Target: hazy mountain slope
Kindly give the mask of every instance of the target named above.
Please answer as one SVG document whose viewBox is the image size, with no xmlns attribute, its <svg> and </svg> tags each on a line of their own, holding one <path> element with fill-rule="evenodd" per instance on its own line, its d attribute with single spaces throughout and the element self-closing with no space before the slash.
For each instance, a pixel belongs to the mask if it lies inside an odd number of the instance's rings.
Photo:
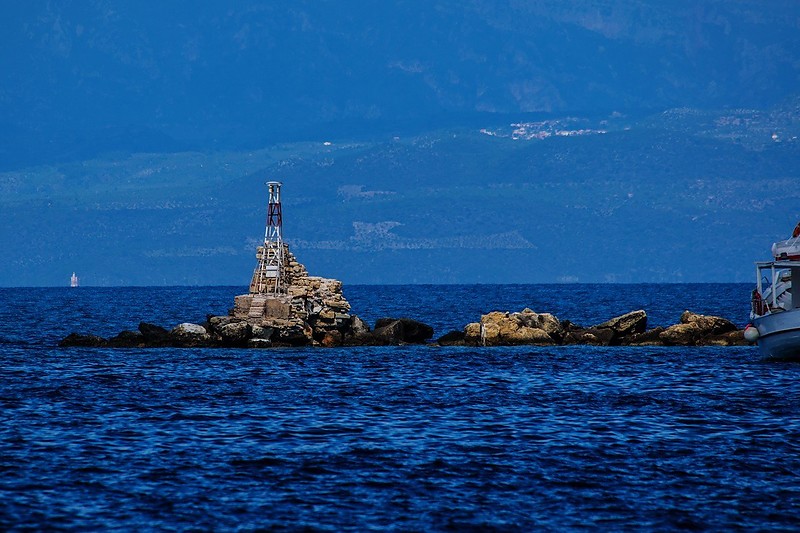
<svg viewBox="0 0 800 533">
<path fill-rule="evenodd" d="M 483 129 L 443 129 L 422 135 L 371 142 L 292 143 L 254 151 L 131 155 L 0 173 L 0 205 L 7 222 L 0 234 L 7 261 L 0 265 L 0 285 L 63 284 L 74 269 L 90 284 L 245 284 L 254 265 L 253 249 L 263 234 L 267 178 L 284 181 L 285 233 L 297 255 L 317 274 L 340 277 L 349 283 L 374 282 L 749 281 L 754 260 L 767 258 L 770 243 L 789 234 L 800 212 L 798 123 L 795 100 L 768 111 L 704 112 L 676 110 L 639 119 L 621 116 L 596 119 L 552 119 L 520 125 L 489 124 Z"/>
<path fill-rule="evenodd" d="M 313 129 L 326 136 L 353 137 L 376 131 L 411 133 L 467 122 L 473 127 L 491 115 L 531 112 L 588 113 L 672 108 L 769 107 L 797 90 L 800 71 L 800 5 L 791 0 L 760 1 L 550 0 L 541 2 L 437 1 L 408 0 L 403 2 L 299 1 L 283 4 L 246 0 L 232 4 L 175 0 L 139 3 L 110 0 L 51 2 L 41 0 L 4 6 L 0 68 L 5 73 L 0 95 L 0 165 L 5 169 L 48 161 L 87 160 L 114 149 L 124 152 L 235 149 L 309 137 Z"/>
</svg>

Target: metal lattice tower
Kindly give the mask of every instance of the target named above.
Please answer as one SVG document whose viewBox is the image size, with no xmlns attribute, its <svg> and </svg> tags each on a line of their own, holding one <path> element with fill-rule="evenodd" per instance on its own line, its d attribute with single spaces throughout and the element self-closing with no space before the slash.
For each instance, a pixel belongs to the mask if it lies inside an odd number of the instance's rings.
<svg viewBox="0 0 800 533">
<path fill-rule="evenodd" d="M 254 272 L 250 287 L 250 294 L 281 294 L 284 290 L 283 282 L 284 272 L 284 246 L 282 238 L 282 214 L 280 194 L 281 182 L 271 181 L 267 183 L 269 194 L 265 234 L 263 246 L 258 247 L 257 254 L 258 264 Z"/>
</svg>

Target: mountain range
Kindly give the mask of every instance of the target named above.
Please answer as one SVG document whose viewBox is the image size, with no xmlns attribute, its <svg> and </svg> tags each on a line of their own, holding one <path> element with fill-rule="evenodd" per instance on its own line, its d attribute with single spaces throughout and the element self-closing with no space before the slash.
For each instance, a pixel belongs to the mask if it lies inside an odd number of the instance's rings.
<svg viewBox="0 0 800 533">
<path fill-rule="evenodd" d="M 75 269 L 85 284 L 245 284 L 255 263 L 254 248 L 262 235 L 268 178 L 284 182 L 286 237 L 312 272 L 354 283 L 439 283 L 749 281 L 754 259 L 767 259 L 771 242 L 787 236 L 800 214 L 798 179 L 800 112 L 800 7 L 796 2 L 607 0 L 518 2 L 456 1 L 338 2 L 162 2 L 157 5 L 98 0 L 90 2 L 33 2 L 5 7 L 0 59 L 7 80 L 0 88 L 0 207 L 7 222 L 0 233 L 6 261 L 0 264 L 0 285 L 61 285 Z"/>
</svg>

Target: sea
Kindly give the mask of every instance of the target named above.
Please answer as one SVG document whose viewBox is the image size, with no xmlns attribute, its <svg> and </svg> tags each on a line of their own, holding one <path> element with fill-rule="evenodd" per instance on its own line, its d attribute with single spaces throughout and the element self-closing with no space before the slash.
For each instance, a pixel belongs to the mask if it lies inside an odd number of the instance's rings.
<svg viewBox="0 0 800 533">
<path fill-rule="evenodd" d="M 120 349 L 58 348 L 57 342 L 72 331 L 110 336 L 144 321 L 171 327 L 181 322 L 202 322 L 208 314 L 225 314 L 246 287 L 163 287 L 109 288 L 0 288 L 0 531 L 202 530 L 367 531 L 697 530 L 796 530 L 800 522 L 800 363 L 765 361 L 754 347 L 454 347 L 420 346 L 253 349 Z M 454 285 L 344 286 L 354 312 L 370 323 L 381 317 L 412 317 L 434 326 L 437 337 L 494 310 L 519 311 L 526 307 L 588 326 L 635 309 L 646 309 L 651 327 L 676 323 L 684 309 L 726 317 L 742 327 L 748 322 L 749 284 L 565 285 Z"/>
</svg>

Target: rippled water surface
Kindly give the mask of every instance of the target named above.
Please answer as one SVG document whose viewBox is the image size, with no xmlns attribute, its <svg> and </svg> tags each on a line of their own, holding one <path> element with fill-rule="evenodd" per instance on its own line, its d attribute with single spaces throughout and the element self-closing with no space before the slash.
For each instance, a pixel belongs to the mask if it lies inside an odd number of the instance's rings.
<svg viewBox="0 0 800 533">
<path fill-rule="evenodd" d="M 517 530 L 591 527 L 665 529 L 795 528 L 800 507 L 800 364 L 763 362 L 754 348 L 557 347 L 471 348 L 417 346 L 332 349 L 229 350 L 225 349 L 58 349 L 54 343 L 72 330 L 110 335 L 143 319 L 167 325 L 225 312 L 240 288 L 48 289 L 0 289 L 0 525 L 4 529 L 224 529 L 285 528 L 290 529 Z M 652 325 L 674 323 L 684 308 L 726 316 L 741 324 L 746 318 L 748 286 L 521 286 L 345 287 L 353 307 L 370 322 L 382 315 L 404 315 L 424 319 L 442 334 L 494 309 L 550 311 L 579 323 L 590 324 L 641 306 L 649 311 Z"/>
</svg>

